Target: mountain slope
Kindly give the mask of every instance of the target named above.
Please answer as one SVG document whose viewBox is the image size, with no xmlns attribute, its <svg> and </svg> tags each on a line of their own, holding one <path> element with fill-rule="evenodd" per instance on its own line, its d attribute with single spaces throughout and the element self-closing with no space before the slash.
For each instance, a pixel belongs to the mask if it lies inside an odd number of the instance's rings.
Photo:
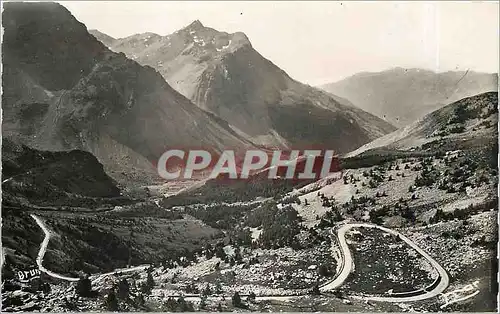
<svg viewBox="0 0 500 314">
<path fill-rule="evenodd" d="M 3 130 L 3 134 L 14 136 L 23 142 L 37 148 L 55 150 L 80 149 L 92 152 L 105 164 L 106 170 L 118 174 L 136 171 L 137 175 L 156 176 L 152 165 L 168 147 L 191 146 L 208 146 L 220 151 L 225 147 L 247 147 L 253 145 L 235 133 L 228 125 L 199 108 L 169 86 L 154 69 L 142 66 L 121 54 L 112 52 L 87 32 L 85 26 L 77 21 L 64 6 L 53 3 L 6 3 L 3 15 L 3 24 L 5 29 L 3 45 Z"/>
<path fill-rule="evenodd" d="M 108 35 L 98 31 L 99 30 L 92 29 L 87 31 L 98 40 L 108 47 L 114 44 L 116 40 L 116 39 Z"/>
<path fill-rule="evenodd" d="M 35 266 L 41 245 L 46 235 L 31 215 L 35 215 L 43 221 L 51 234 L 42 264 L 51 271 L 73 277 L 89 273 L 110 271 L 116 268 L 154 262 L 164 262 L 192 250 L 200 249 L 202 244 L 218 235 L 218 231 L 194 220 L 184 220 L 180 214 L 166 211 L 151 201 L 143 199 L 132 199 L 123 195 L 115 182 L 104 172 L 103 167 L 91 153 L 78 150 L 59 152 L 42 151 L 30 148 L 4 137 L 2 145 L 2 247 L 2 279 L 5 284 L 2 288 L 2 298 L 7 290 L 15 290 L 20 284 L 17 271 L 31 269 Z M 48 274 L 42 273 L 42 281 L 50 280 Z M 2 309 L 6 307 L 3 298 Z"/>
<path fill-rule="evenodd" d="M 148 65 L 158 70 L 169 84 L 200 107 L 213 113 L 227 122 L 240 134 L 259 144 L 282 146 L 303 146 L 320 145 L 329 147 L 341 152 L 346 152 L 393 130 L 392 126 L 376 117 L 354 107 L 340 104 L 335 98 L 324 92 L 297 82 L 291 78 L 282 70 L 259 54 L 252 46 L 245 34 L 239 32 L 232 34 L 225 33 L 203 26 L 198 20 L 188 26 L 168 36 L 162 36 L 152 33 L 138 34 L 117 40 L 109 47 L 115 51 L 123 52 L 129 57 L 144 65 Z"/>
<path fill-rule="evenodd" d="M 113 180 L 104 172 L 103 167 L 91 153 L 75 150 L 67 152 L 52 152 L 35 150 L 15 142 L 5 137 L 2 143 L 2 203 L 3 207 L 32 206 L 85 206 L 90 208 L 100 206 L 104 203 L 112 203 L 126 202 L 126 198 L 121 197 L 120 191 Z"/>
<path fill-rule="evenodd" d="M 324 85 L 321 88 L 336 95 L 347 98 L 360 108 L 382 118 L 396 126 L 402 127 L 445 105 L 463 98 L 486 92 L 498 90 L 498 74 L 479 73 L 470 71 L 466 72 L 452 72 L 436 73 L 431 71 L 419 69 L 411 69 L 395 68 L 384 72 L 366 73 L 359 73 L 338 82 Z"/>
<path fill-rule="evenodd" d="M 363 146 L 346 156 L 355 156 L 368 151 L 385 150 L 412 150 L 421 148 L 431 150 L 448 148 L 448 150 L 461 149 L 472 146 L 480 146 L 493 143 L 497 140 L 498 132 L 497 128 L 498 118 L 498 92 L 490 92 L 462 99 L 435 111 L 407 126 Z"/>
</svg>

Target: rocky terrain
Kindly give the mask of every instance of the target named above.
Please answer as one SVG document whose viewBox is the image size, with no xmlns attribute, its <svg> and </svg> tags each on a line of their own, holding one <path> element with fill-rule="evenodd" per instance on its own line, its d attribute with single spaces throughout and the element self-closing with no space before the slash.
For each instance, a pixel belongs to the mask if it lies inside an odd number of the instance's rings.
<svg viewBox="0 0 500 314">
<path fill-rule="evenodd" d="M 76 207 L 75 199 L 71 196 L 78 195 L 84 207 L 100 206 L 99 202 L 92 201 L 97 198 L 108 199 L 116 199 L 117 204 L 127 201 L 126 197 L 122 195 L 115 182 L 105 174 L 102 166 L 92 154 L 86 152 L 75 150 L 67 152 L 61 152 L 39 151 L 15 142 L 5 137 L 2 142 L 2 185 L 3 195 L 2 202 L 3 206 L 16 206 L 20 205 L 27 206 L 67 206 Z"/>
<path fill-rule="evenodd" d="M 7 211 L 4 217 L 3 238 L 5 253 L 3 306 L 7 311 L 28 310 L 59 311 L 90 310 L 150 311 L 233 310 L 290 310 L 419 311 L 494 310 L 495 282 L 495 244 L 497 240 L 497 147 L 465 145 L 426 150 L 424 146 L 440 141 L 438 137 L 429 142 L 401 151 L 380 150 L 341 159 L 342 177 L 322 179 L 312 183 L 271 185 L 259 184 L 235 186 L 223 194 L 217 184 L 207 182 L 202 188 L 163 199 L 148 198 L 113 207 L 97 215 L 90 215 L 77 208 L 60 208 L 58 212 L 33 208 L 28 211 L 41 217 L 52 234 L 42 263 L 52 271 L 81 280 L 66 282 L 43 273 L 40 278 L 26 283 L 19 282 L 15 271 L 32 266 L 44 233 L 26 211 Z M 335 279 L 344 262 L 335 235 L 336 228 L 349 222 L 365 222 L 384 226 L 400 232 L 433 257 L 445 270 L 449 277 L 445 291 L 435 297 L 413 302 L 370 302 L 371 297 L 413 291 L 432 286 L 437 271 L 418 255 L 393 237 L 383 233 L 351 230 L 348 234 L 348 244 L 353 253 L 354 271 L 341 286 L 330 292 L 321 292 L 318 287 Z M 495 104 L 496 98 L 483 95 L 482 111 Z M 465 291 L 465 301 L 452 301 L 454 291 Z M 13 177 L 3 185 L 6 192 L 22 178 Z M 50 156 L 25 149 L 33 159 Z M 26 160 L 19 157 L 9 157 L 8 162 Z M 455 117 L 456 110 L 448 110 L 448 118 Z M 380 257 L 382 253 L 394 256 L 389 260 Z M 50 171 L 47 175 L 59 177 L 60 173 Z M 470 105 L 471 101 L 465 98 L 461 103 Z"/>
<path fill-rule="evenodd" d="M 416 312 L 497 311 L 498 173 L 498 95 L 492 92 L 464 98 L 434 111 L 414 123 L 376 139 L 394 128 L 342 99 L 296 82 L 257 53 L 243 33 L 227 34 L 203 26 L 197 21 L 169 37 L 150 33 L 117 39 L 92 31 L 93 37 L 62 5 L 52 3 L 7 3 L 4 8 L 2 171 L 2 312 L 99 312 L 288 311 Z M 255 147 L 259 144 L 298 145 L 315 140 L 346 153 L 339 157 L 337 171 L 326 178 L 306 180 L 267 179 L 265 170 L 247 179 L 229 182 L 223 178 L 165 184 L 156 181 L 152 163 L 169 146 Z M 164 63 L 151 68 L 148 53 Z"/>
<path fill-rule="evenodd" d="M 450 150 L 467 147 L 491 144 L 495 140 L 497 133 L 498 109 L 498 94 L 493 92 L 473 96 L 459 100 L 431 113 L 409 125 L 367 144 L 347 155 L 352 156 L 366 152 L 381 150 L 414 150 L 419 147 L 431 151 L 445 147 Z"/>
<path fill-rule="evenodd" d="M 17 271 L 37 266 L 36 261 L 45 233 L 32 216 L 39 217 L 52 235 L 49 240 L 48 248 L 43 257 L 43 264 L 51 270 L 77 278 L 85 273 L 109 271 L 132 264 L 138 264 L 164 261 L 167 256 L 174 260 L 185 254 L 200 248 L 202 243 L 221 233 L 195 219 L 183 218 L 182 214 L 171 211 L 166 212 L 151 199 L 137 198 L 124 194 L 117 186 L 115 181 L 105 174 L 103 167 L 91 153 L 76 150 L 64 152 L 37 151 L 4 138 L 3 142 L 2 219 L 3 280 L 18 286 Z"/>
<path fill-rule="evenodd" d="M 336 95 L 346 98 L 358 107 L 379 117 L 398 127 L 403 127 L 431 112 L 457 100 L 478 94 L 498 90 L 498 74 L 456 71 L 437 73 L 428 70 L 418 69 L 395 68 L 380 72 L 367 72 L 359 73 L 337 82 L 322 85 L 321 88 Z"/>
<path fill-rule="evenodd" d="M 167 236 L 155 233 L 161 221 L 179 222 L 181 230 L 190 230 L 181 224 L 197 221 L 196 231 L 202 226 L 218 231 L 211 236 L 198 241 L 200 249 L 171 258 L 171 253 L 158 258 L 149 269 L 130 273 L 102 274 L 123 265 L 87 267 L 95 296 L 88 296 L 79 290 L 78 284 L 62 282 L 42 275 L 42 282 L 50 284 L 50 292 L 26 287 L 21 289 L 11 279 L 5 298 L 10 310 L 39 306 L 53 310 L 170 310 L 231 310 L 237 308 L 249 310 L 278 309 L 296 310 L 335 309 L 366 311 L 412 311 L 463 310 L 492 311 L 496 305 L 490 302 L 496 294 L 492 277 L 495 272 L 496 215 L 497 199 L 495 189 L 497 183 L 496 150 L 486 148 L 427 153 L 420 151 L 380 161 L 372 155 L 352 157 L 343 161 L 344 174 L 341 180 L 322 180 L 287 190 L 273 199 L 256 197 L 250 202 L 206 202 L 202 196 L 198 204 L 164 207 L 152 221 L 154 210 L 144 205 L 139 211 L 128 205 L 96 218 L 88 216 L 44 215 L 48 225 L 61 236 L 69 225 L 85 236 L 85 223 L 104 231 L 119 234 L 125 249 L 140 250 L 154 238 Z M 416 254 L 392 237 L 379 232 L 372 233 L 351 231 L 348 235 L 349 245 L 354 252 L 354 275 L 331 295 L 320 293 L 314 288 L 333 279 L 343 258 L 338 253 L 334 235 L 330 231 L 343 224 L 355 221 L 374 223 L 397 230 L 408 237 L 437 260 L 450 276 L 450 283 L 445 292 L 454 291 L 474 282 L 479 282 L 478 294 L 466 301 L 447 305 L 442 296 L 417 302 L 388 303 L 361 300 L 372 295 L 416 290 L 429 285 L 435 278 L 435 270 Z M 54 252 L 46 252 L 46 266 L 70 275 L 77 266 L 52 258 L 55 253 L 68 255 L 73 232 L 66 237 L 50 239 Z M 158 243 L 155 250 L 168 246 L 181 247 L 171 236 L 168 241 Z M 159 218 L 168 213 L 177 213 L 183 219 L 175 220 Z M 139 265 L 148 259 L 142 259 L 135 253 L 130 265 Z M 30 237 L 36 252 L 36 238 L 42 239 L 39 231 Z M 122 226 L 135 226 L 127 237 Z M 376 252 L 394 256 L 389 261 Z M 112 262 L 118 263 L 121 257 L 113 257 Z M 375 241 L 376 250 L 368 248 Z M 86 252 L 82 247 L 77 247 L 77 252 Z"/>
<path fill-rule="evenodd" d="M 123 38 L 110 40 L 108 36 L 94 30 L 93 34 L 108 44 L 111 50 L 125 53 L 131 59 L 156 69 L 172 87 L 191 100 L 201 108 L 209 111 L 228 122 L 235 131 L 258 144 L 282 147 L 287 146 L 295 146 L 320 145 L 332 148 L 339 152 L 346 152 L 393 130 L 391 125 L 370 114 L 346 104 L 338 98 L 294 80 L 283 71 L 261 55 L 254 49 L 245 34 L 220 32 L 196 21 L 167 37 L 151 33 L 138 34 Z"/>
<path fill-rule="evenodd" d="M 224 147 L 245 147 L 253 145 L 231 130 L 226 123 L 201 110 L 187 99 L 170 87 L 154 69 L 142 66 L 120 54 L 112 52 L 87 32 L 86 27 L 80 23 L 61 5 L 53 3 L 13 3 L 6 5 L 3 14 L 3 24 L 5 29 L 3 47 L 3 93 L 2 97 L 3 119 L 3 134 L 18 138 L 21 142 L 36 148 L 55 150 L 81 149 L 92 152 L 105 166 L 108 172 L 125 183 L 139 176 L 151 179 L 157 178 L 153 164 L 169 146 L 197 146 L 206 145 L 220 150 Z"/>
</svg>

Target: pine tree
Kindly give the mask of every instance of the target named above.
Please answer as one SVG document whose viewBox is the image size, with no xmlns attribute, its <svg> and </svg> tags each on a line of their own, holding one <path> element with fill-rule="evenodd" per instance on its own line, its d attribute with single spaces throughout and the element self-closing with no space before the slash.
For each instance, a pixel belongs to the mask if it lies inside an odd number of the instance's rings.
<svg viewBox="0 0 500 314">
<path fill-rule="evenodd" d="M 254 302 L 256 298 L 256 294 L 253 292 L 252 292 L 248 295 L 247 300 L 249 302 Z"/>
<path fill-rule="evenodd" d="M 323 277 L 326 277 L 331 276 L 331 272 L 327 265 L 321 264 L 318 270 L 319 275 Z"/>
<path fill-rule="evenodd" d="M 235 292 L 232 298 L 232 305 L 235 307 L 242 307 L 243 303 L 242 305 L 241 298 L 238 292 Z"/>
<path fill-rule="evenodd" d="M 130 289 L 128 281 L 126 279 L 122 279 L 118 284 L 118 297 L 123 300 L 127 299 L 129 295 L 130 291 Z"/>
<path fill-rule="evenodd" d="M 80 296 L 85 297 L 91 297 L 92 295 L 91 282 L 89 278 L 81 278 L 77 283 L 76 289 L 76 293 Z"/>
<path fill-rule="evenodd" d="M 117 311 L 119 310 L 118 301 L 115 293 L 114 290 L 111 290 L 106 297 L 105 306 L 108 311 Z"/>
<path fill-rule="evenodd" d="M 206 305 L 207 297 L 206 295 L 203 295 L 200 300 L 200 309 L 205 309 Z"/>
<path fill-rule="evenodd" d="M 237 247 L 235 249 L 235 258 L 234 256 L 235 261 L 240 262 L 242 260 L 241 251 L 240 253 L 240 249 L 241 248 Z"/>
<path fill-rule="evenodd" d="M 204 296 L 208 296 L 212 294 L 212 292 L 209 284 L 207 282 L 207 284 L 204 290 L 203 289 L 203 294 Z"/>
<path fill-rule="evenodd" d="M 177 301 L 176 310 L 176 311 L 181 312 L 194 312 L 194 310 L 193 306 L 191 302 L 187 302 L 183 297 L 179 297 Z"/>
<path fill-rule="evenodd" d="M 151 291 L 155 285 L 155 281 L 154 280 L 151 272 L 148 272 L 147 277 L 146 285 L 149 291 Z"/>
<path fill-rule="evenodd" d="M 169 297 L 165 303 L 164 302 L 163 307 L 164 311 L 168 312 L 172 312 L 176 311 L 177 303 L 174 299 L 173 297 Z"/>
<path fill-rule="evenodd" d="M 218 294 L 222 294 L 223 292 L 221 284 L 218 282 L 215 287 L 215 293 Z"/>
<path fill-rule="evenodd" d="M 226 258 L 226 254 L 222 246 L 218 245 L 216 249 L 216 254 L 215 252 L 216 257 L 217 257 L 223 260 Z"/>
</svg>

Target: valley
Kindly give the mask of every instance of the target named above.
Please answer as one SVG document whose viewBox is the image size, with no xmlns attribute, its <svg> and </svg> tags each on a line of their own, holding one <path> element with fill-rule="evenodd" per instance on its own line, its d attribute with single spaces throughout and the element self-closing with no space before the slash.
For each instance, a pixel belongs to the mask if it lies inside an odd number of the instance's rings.
<svg viewBox="0 0 500 314">
<path fill-rule="evenodd" d="M 2 312 L 484 312 L 497 311 L 498 173 L 498 75 L 470 72 L 438 72 L 398 68 L 378 73 L 359 73 L 343 81 L 318 88 L 297 81 L 263 55 L 244 33 L 219 31 L 196 21 L 165 36 L 146 31 L 118 39 L 97 30 L 90 30 L 64 6 L 57 3 L 27 2 L 3 4 L 2 81 L 2 246 L 1 250 Z M 277 165 L 280 158 L 271 158 L 273 152 L 283 152 L 318 148 L 322 162 L 331 161 L 329 175 L 304 178 L 287 176 L 288 164 Z M 240 177 L 243 152 L 262 152 L 269 160 Z M 234 171 L 210 176 L 210 167 L 201 166 L 206 155 L 235 164 Z M 173 148 L 186 154 L 173 167 L 160 157 Z M 192 173 L 196 175 L 169 180 L 160 169 Z M 305 172 L 306 157 L 300 156 L 290 173 Z M 227 163 L 216 161 L 220 169 Z"/>
<path fill-rule="evenodd" d="M 170 204 L 176 200 L 193 199 L 189 191 L 165 198 L 157 206 L 153 199 L 139 210 L 137 203 L 101 213 L 98 218 L 83 212 L 37 213 L 37 217 L 45 217 L 45 224 L 52 235 L 43 262 L 45 268 L 58 274 L 59 279 L 43 273 L 42 279 L 51 283 L 52 292 L 44 294 L 51 309 L 64 311 L 74 306 L 81 310 L 96 310 L 102 307 L 111 291 L 119 291 L 120 282 L 127 281 L 130 286 L 127 299 L 116 297 L 119 310 L 164 310 L 176 308 L 184 303 L 197 309 L 217 310 L 220 305 L 225 310 L 233 308 L 233 296 L 238 294 L 243 301 L 236 306 L 252 310 L 280 308 L 285 305 L 289 309 L 328 309 L 325 300 L 333 308 L 383 311 L 388 309 L 407 310 L 408 303 L 415 310 L 436 309 L 444 305 L 443 293 L 475 281 L 482 284 L 476 295 L 465 303 L 471 308 L 484 308 L 480 300 L 493 293 L 484 276 L 493 270 L 494 246 L 496 239 L 496 204 L 492 186 L 497 182 L 487 182 L 473 175 L 467 180 L 473 187 L 444 191 L 428 185 L 415 184 L 430 166 L 441 173 L 467 159 L 470 153 L 455 151 L 432 157 L 405 157 L 382 163 L 378 161 L 372 166 L 367 165 L 373 157 L 360 157 L 343 171 L 342 179 L 323 180 L 288 188 L 271 198 L 258 198 L 262 187 L 256 186 L 256 196 L 246 189 L 237 201 L 203 203 L 203 194 L 198 203 L 189 202 L 181 206 Z M 68 260 L 86 258 L 84 246 L 72 251 L 74 232 L 90 232 L 90 225 L 103 234 L 116 235 L 123 243 L 123 257 L 113 256 L 113 264 L 99 265 L 89 259 L 79 266 L 72 263 L 62 266 L 61 253 Z M 91 278 L 91 287 L 101 296 L 90 298 L 84 297 L 75 290 L 75 285 L 59 278 L 86 278 Z M 183 245 L 171 243 L 182 234 L 174 232 L 174 225 L 194 244 L 179 251 Z M 45 236 L 33 220 L 33 228 L 38 234 L 32 245 L 38 250 Z M 474 172 L 480 174 L 492 173 L 484 151 L 485 164 L 479 164 Z M 203 193 L 212 194 L 218 185 L 213 181 Z M 195 238 L 202 229 L 213 230 L 203 238 Z M 379 251 L 361 249 L 357 246 L 375 245 Z M 150 275 L 153 279 L 150 292 L 144 288 Z M 451 309 L 466 306 L 458 301 L 446 307 Z M 92 243 L 97 250 L 109 240 L 101 241 Z M 384 259 L 389 250 L 399 258 Z M 70 301 L 58 301 L 60 294 L 70 297 Z M 178 252 L 162 251 L 171 244 Z M 416 251 L 401 246 L 401 238 Z M 169 237 L 163 232 L 164 228 L 173 229 Z M 118 247 L 110 242 L 114 252 L 118 253 Z M 236 189 L 232 192 L 235 196 L 244 191 Z M 373 238 L 374 243 L 359 240 Z M 364 165 L 358 169 L 355 163 Z"/>
</svg>

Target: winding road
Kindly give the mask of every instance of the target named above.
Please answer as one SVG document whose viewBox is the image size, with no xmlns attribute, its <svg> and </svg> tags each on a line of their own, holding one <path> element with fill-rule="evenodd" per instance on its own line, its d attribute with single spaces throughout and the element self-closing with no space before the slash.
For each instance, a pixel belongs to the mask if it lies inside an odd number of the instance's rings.
<svg viewBox="0 0 500 314">
<path fill-rule="evenodd" d="M 79 281 L 81 278 L 69 277 L 58 274 L 47 269 L 43 265 L 43 259 L 47 249 L 50 239 L 51 235 L 49 229 L 45 225 L 43 221 L 37 216 L 33 214 L 29 215 L 36 221 L 39 226 L 44 232 L 45 236 L 43 242 L 41 243 L 39 252 L 36 261 L 40 271 L 43 272 L 52 277 L 68 281 Z"/>
<path fill-rule="evenodd" d="M 401 240 L 414 249 L 426 259 L 437 271 L 439 276 L 437 280 L 430 291 L 426 289 L 419 290 L 406 293 L 400 293 L 396 296 L 378 297 L 380 296 L 352 296 L 359 299 L 386 302 L 408 302 L 424 300 L 430 298 L 435 297 L 442 293 L 449 285 L 449 278 L 447 272 L 429 255 L 419 247 L 409 238 L 398 232 L 381 226 L 365 223 L 350 223 L 342 225 L 338 230 L 337 235 L 342 255 L 340 272 L 334 280 L 320 287 L 320 291 L 326 292 L 337 288 L 343 284 L 353 270 L 354 262 L 345 237 L 346 233 L 353 228 L 376 228 L 393 235 L 399 236 Z"/>
<path fill-rule="evenodd" d="M 449 281 L 448 273 L 430 256 L 419 247 L 411 240 L 399 232 L 381 226 L 365 223 L 349 223 L 341 226 L 337 231 L 337 237 L 341 252 L 340 266 L 338 274 L 335 279 L 326 283 L 319 287 L 320 291 L 327 292 L 335 289 L 341 286 L 346 280 L 354 268 L 354 262 L 345 237 L 346 233 L 353 228 L 376 228 L 393 235 L 399 236 L 401 240 L 414 249 L 430 262 L 433 267 L 437 270 L 439 276 L 433 284 L 429 288 L 403 293 L 398 293 L 391 296 L 382 297 L 376 296 L 351 296 L 354 298 L 366 300 L 385 302 L 406 302 L 419 301 L 438 296 L 448 287 Z M 40 271 L 52 277 L 72 282 L 79 281 L 81 278 L 70 277 L 58 274 L 47 269 L 43 265 L 43 260 L 51 235 L 50 231 L 42 220 L 37 216 L 31 213 L 31 216 L 37 223 L 44 232 L 45 236 L 40 248 L 36 261 Z M 111 272 L 92 276 L 94 281 L 107 275 L 145 270 L 149 265 L 140 266 L 115 270 Z M 257 299 L 289 299 L 294 296 L 258 296 Z M 196 296 L 188 296 L 193 298 Z"/>
<path fill-rule="evenodd" d="M 43 265 L 43 259 L 47 249 L 51 236 L 50 230 L 46 226 L 44 222 L 37 216 L 33 214 L 29 215 L 36 221 L 38 225 L 43 231 L 45 235 L 43 242 L 41 243 L 39 252 L 36 261 L 40 271 L 45 273 L 51 277 L 74 282 L 80 280 L 80 278 L 64 276 L 56 273 L 47 269 Z M 113 275 L 119 273 L 125 273 L 144 270 L 150 267 L 149 265 L 140 265 L 142 266 L 131 267 L 129 268 L 117 269 L 111 272 L 96 275 L 92 276 L 94 282 L 97 278 L 95 277 L 101 277 L 109 275 Z"/>
</svg>

